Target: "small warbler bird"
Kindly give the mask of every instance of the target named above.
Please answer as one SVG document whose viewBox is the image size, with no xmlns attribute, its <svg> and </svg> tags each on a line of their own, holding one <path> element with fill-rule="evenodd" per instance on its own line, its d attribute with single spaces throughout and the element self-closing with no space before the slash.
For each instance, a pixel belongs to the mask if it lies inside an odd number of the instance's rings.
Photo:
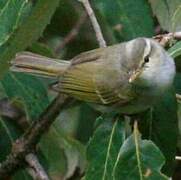
<svg viewBox="0 0 181 180">
<path fill-rule="evenodd" d="M 77 99 L 94 104 L 94 107 L 103 111 L 114 111 L 127 114 L 133 114 L 145 110 L 153 105 L 159 98 L 172 84 L 175 73 L 175 65 L 173 60 L 161 46 L 154 40 L 146 38 L 138 38 L 133 40 L 104 48 L 100 48 L 79 54 L 69 61 L 53 59 L 27 52 L 18 53 L 12 63 L 11 70 L 13 71 L 24 72 L 54 77 L 58 79 L 58 83 L 52 88 L 56 91 L 67 94 Z"/>
</svg>

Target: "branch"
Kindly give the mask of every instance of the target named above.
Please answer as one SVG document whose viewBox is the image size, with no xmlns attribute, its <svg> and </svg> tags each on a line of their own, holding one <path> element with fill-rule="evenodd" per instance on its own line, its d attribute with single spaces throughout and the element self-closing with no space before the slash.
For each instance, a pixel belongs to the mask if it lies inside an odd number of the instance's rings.
<svg viewBox="0 0 181 180">
<path fill-rule="evenodd" d="M 49 128 L 54 121 L 58 114 L 60 113 L 61 109 L 67 105 L 71 99 L 72 98 L 69 98 L 65 95 L 59 95 L 50 105 L 45 112 L 41 115 L 37 121 L 33 121 L 33 122 L 30 128 L 26 130 L 25 134 L 21 137 L 13 144 L 11 153 L 7 156 L 7 159 L 3 162 L 1 163 L 0 168 L 0 179 L 4 179 L 8 176 L 12 175 L 16 170 L 25 166 L 27 162 L 27 157 L 31 157 L 32 159 L 32 153 L 34 153 L 36 146 L 39 141 L 41 137 Z M 83 4 L 91 20 L 93 27 L 95 31 L 98 42 L 100 47 L 106 47 L 106 43 L 103 37 L 101 30 L 94 13 L 90 5 L 88 0 L 80 0 Z M 78 30 L 83 22 L 81 18 L 81 21 L 76 24 L 75 29 L 72 30 L 67 38 L 61 46 L 59 47 L 57 51 L 60 49 L 74 37 L 78 32 Z M 38 176 L 43 175 L 42 174 L 43 170 L 39 171 L 36 166 L 36 172 L 38 172 Z M 32 165 L 33 161 L 28 158 L 28 165 Z M 43 174 L 46 176 L 43 176 L 47 178 L 46 174 L 44 172 Z M 87 18 L 83 16 L 82 18 Z M 36 165 L 37 167 L 37 162 Z"/>
<path fill-rule="evenodd" d="M 100 48 L 101 47 L 105 47 L 107 46 L 103 36 L 102 33 L 101 29 L 95 15 L 93 10 L 92 9 L 90 4 L 88 0 L 79 0 L 83 5 L 85 8 L 88 14 L 94 29 L 95 33 L 96 33 L 96 37 L 99 43 Z"/>
<path fill-rule="evenodd" d="M 176 155 L 175 160 L 177 160 L 181 161 L 181 156 L 177 156 Z"/>
<path fill-rule="evenodd" d="M 176 94 L 176 96 L 177 102 L 181 102 L 181 95 L 180 94 Z"/>
<path fill-rule="evenodd" d="M 32 153 L 28 154 L 25 158 L 26 161 L 29 165 L 29 167 L 27 168 L 30 175 L 36 180 L 50 180 L 47 174 L 44 169 L 39 162 L 39 161 L 35 154 Z"/>
<path fill-rule="evenodd" d="M 55 52 L 56 55 L 58 55 L 63 48 L 76 37 L 79 32 L 80 29 L 82 25 L 85 21 L 87 17 L 87 14 L 83 13 L 80 18 L 72 29 L 67 35 L 64 39 L 62 43 L 56 47 Z"/>
<path fill-rule="evenodd" d="M 65 95 L 58 95 L 45 111 L 39 118 L 37 121 L 33 121 L 33 122 L 30 128 L 28 129 L 27 130 L 23 136 L 16 140 L 12 147 L 11 153 L 7 156 L 7 159 L 3 162 L 1 163 L 0 168 L 0 179 L 4 179 L 8 176 L 12 175 L 16 170 L 25 166 L 26 165 L 25 158 L 28 154 L 34 152 L 36 148 L 36 146 L 42 136 L 49 128 L 54 121 L 57 116 L 61 111 L 70 102 L 71 98 L 69 98 Z"/>
<path fill-rule="evenodd" d="M 176 33 L 161 34 L 154 36 L 153 38 L 157 41 L 164 47 L 168 44 L 169 44 L 170 41 L 174 39 L 179 40 L 181 40 L 181 32 L 174 32 Z"/>
</svg>

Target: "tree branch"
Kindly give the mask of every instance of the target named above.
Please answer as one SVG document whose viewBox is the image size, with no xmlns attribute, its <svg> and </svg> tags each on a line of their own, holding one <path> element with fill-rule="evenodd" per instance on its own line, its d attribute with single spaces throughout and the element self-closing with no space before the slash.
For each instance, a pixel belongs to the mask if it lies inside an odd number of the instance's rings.
<svg viewBox="0 0 181 180">
<path fill-rule="evenodd" d="M 1 163 L 0 168 L 0 179 L 4 179 L 8 176 L 12 175 L 17 169 L 24 167 L 27 163 L 27 157 L 31 156 L 32 158 L 32 153 L 34 153 L 36 148 L 36 146 L 42 136 L 49 128 L 54 121 L 58 114 L 60 113 L 61 109 L 67 105 L 71 99 L 72 98 L 69 98 L 65 95 L 59 95 L 50 105 L 46 110 L 39 118 L 37 121 L 33 121 L 33 122 L 30 128 L 26 130 L 25 134 L 23 136 L 16 140 L 12 147 L 12 151 L 11 152 L 7 157 L 5 161 Z M 90 5 L 88 0 L 80 0 L 83 4 L 91 20 L 93 27 L 95 31 L 98 42 L 100 47 L 106 47 L 106 43 L 103 37 L 101 30 L 94 13 Z M 80 28 L 82 21 L 82 20 L 75 26 L 76 30 L 74 29 L 71 31 L 65 42 L 65 44 L 71 40 L 73 35 L 74 37 L 77 33 L 77 28 Z M 32 163 L 29 158 L 28 163 L 31 167 Z M 41 169 L 41 174 L 39 170 L 38 175 L 42 174 L 43 171 Z M 47 177 L 45 173 L 43 173 L 45 178 L 46 179 Z M 65 45 L 64 44 L 59 47 L 60 48 Z M 83 19 L 86 17 L 82 17 Z M 37 166 L 36 169 L 37 171 Z"/>
<path fill-rule="evenodd" d="M 179 40 L 181 40 L 181 32 L 174 32 L 176 33 L 161 34 L 154 36 L 153 39 L 155 39 L 157 41 L 164 47 L 168 44 L 169 44 L 170 41 L 174 39 Z"/>
<path fill-rule="evenodd" d="M 37 144 L 42 136 L 49 128 L 63 108 L 67 106 L 72 98 L 69 98 L 65 95 L 58 95 L 45 111 L 39 118 L 38 120 L 34 121 L 33 122 L 29 129 L 27 129 L 27 130 L 23 136 L 16 140 L 12 147 L 12 150 L 5 161 L 1 163 L 0 168 L 0 179 L 4 179 L 12 174 L 18 169 L 25 166 L 26 165 L 25 158 L 29 153 L 34 153 Z"/>
<path fill-rule="evenodd" d="M 39 162 L 39 161 L 35 154 L 32 153 L 28 154 L 25 158 L 26 161 L 29 165 L 29 167 L 27 168 L 30 175 L 36 180 L 50 180 L 46 172 L 42 166 Z"/>
<path fill-rule="evenodd" d="M 86 10 L 89 16 L 93 27 L 96 35 L 96 37 L 99 43 L 99 47 L 105 47 L 107 46 L 105 41 L 100 27 L 95 15 L 93 10 L 92 9 L 90 4 L 88 0 L 79 0 L 81 3 L 82 1 L 82 3 Z"/>
</svg>

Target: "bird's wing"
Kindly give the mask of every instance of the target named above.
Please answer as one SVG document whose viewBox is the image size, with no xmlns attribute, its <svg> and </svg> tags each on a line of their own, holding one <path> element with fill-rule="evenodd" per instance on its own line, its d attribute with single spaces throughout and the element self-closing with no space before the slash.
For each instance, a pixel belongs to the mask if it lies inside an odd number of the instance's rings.
<svg viewBox="0 0 181 180">
<path fill-rule="evenodd" d="M 112 104 L 117 102 L 121 103 L 125 103 L 131 100 L 133 98 L 128 94 L 124 93 L 124 95 L 119 93 L 117 87 L 113 87 L 109 86 L 109 83 L 101 82 L 100 81 L 101 77 L 99 77 L 99 73 L 102 74 L 99 70 L 101 61 L 105 61 L 101 58 L 104 52 L 104 49 L 100 50 L 99 48 L 95 54 L 95 50 L 80 54 L 72 60 L 72 66 L 65 72 L 64 76 L 60 78 L 59 84 L 53 88 L 56 90 L 70 95 L 78 99 L 89 102 L 107 105 Z M 111 82 L 111 77 L 109 77 Z"/>
</svg>

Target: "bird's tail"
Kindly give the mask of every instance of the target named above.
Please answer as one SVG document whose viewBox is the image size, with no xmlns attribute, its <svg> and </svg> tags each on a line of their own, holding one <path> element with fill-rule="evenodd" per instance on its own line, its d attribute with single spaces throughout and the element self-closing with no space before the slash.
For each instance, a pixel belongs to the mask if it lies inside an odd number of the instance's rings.
<svg viewBox="0 0 181 180">
<path fill-rule="evenodd" d="M 70 61 L 60 60 L 53 59 L 49 58 L 43 56 L 28 52 L 22 52 L 17 54 L 14 60 L 13 59 L 11 63 L 12 65 L 10 69 L 13 71 L 29 73 L 34 74 L 45 76 L 57 77 L 62 75 L 67 69 L 70 65 Z"/>
</svg>

